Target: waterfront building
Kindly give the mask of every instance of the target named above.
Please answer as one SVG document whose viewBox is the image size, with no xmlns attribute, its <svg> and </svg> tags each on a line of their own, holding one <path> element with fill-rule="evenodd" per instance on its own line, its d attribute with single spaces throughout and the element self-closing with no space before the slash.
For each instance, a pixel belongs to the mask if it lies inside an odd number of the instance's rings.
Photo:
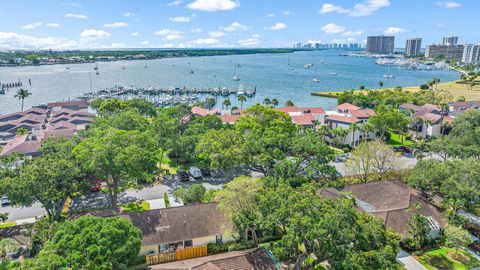
<svg viewBox="0 0 480 270">
<path fill-rule="evenodd" d="M 450 36 L 448 37 L 444 37 L 443 40 L 442 45 L 457 45 L 458 41 L 458 36 Z"/>
<path fill-rule="evenodd" d="M 393 53 L 394 49 L 394 36 L 386 36 L 380 35 L 382 36 L 369 36 L 367 37 L 367 41 L 366 52 L 369 53 L 378 53 L 380 54 Z"/>
<path fill-rule="evenodd" d="M 410 56 L 415 56 L 419 55 L 420 52 L 422 39 L 420 38 L 414 38 L 410 39 L 407 39 L 406 44 L 405 55 Z"/>
<path fill-rule="evenodd" d="M 467 44 L 469 45 L 465 45 L 464 48 L 462 56 L 462 62 L 464 63 L 473 64 L 480 63 L 480 44 L 475 45 L 473 44 Z"/>
<path fill-rule="evenodd" d="M 463 54 L 465 45 L 447 45 L 433 44 L 427 46 L 426 49 L 425 53 L 425 57 L 430 59 L 434 59 L 438 57 L 444 57 L 444 58 L 453 60 L 458 61 L 462 61 Z"/>
</svg>

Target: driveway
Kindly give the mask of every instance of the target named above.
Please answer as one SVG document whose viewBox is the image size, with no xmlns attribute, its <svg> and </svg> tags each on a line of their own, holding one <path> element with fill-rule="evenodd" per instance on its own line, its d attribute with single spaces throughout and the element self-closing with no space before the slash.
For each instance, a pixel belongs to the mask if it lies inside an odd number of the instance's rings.
<svg viewBox="0 0 480 270">
<path fill-rule="evenodd" d="M 14 206 L 0 207 L 0 212 L 3 213 L 8 213 L 8 220 L 11 221 L 27 219 L 46 214 L 46 211 L 41 207 L 40 203 L 35 203 L 30 207 L 18 207 Z"/>
<path fill-rule="evenodd" d="M 402 265 L 408 270 L 429 270 L 411 256 L 406 251 L 402 250 L 397 254 L 397 261 Z"/>
</svg>

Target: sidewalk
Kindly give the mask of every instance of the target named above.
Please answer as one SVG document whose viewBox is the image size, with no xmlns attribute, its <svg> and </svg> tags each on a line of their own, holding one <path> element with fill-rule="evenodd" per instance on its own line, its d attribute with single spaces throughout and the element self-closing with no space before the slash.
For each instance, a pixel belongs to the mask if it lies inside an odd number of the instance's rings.
<svg viewBox="0 0 480 270">
<path fill-rule="evenodd" d="M 145 200 L 149 203 L 150 203 L 150 209 L 159 209 L 166 208 L 164 199 L 163 198 L 161 199 Z M 184 204 L 175 201 L 175 200 L 173 197 L 169 196 L 169 199 L 171 207 L 181 206 Z"/>
<path fill-rule="evenodd" d="M 429 270 L 421 264 L 409 254 L 406 251 L 402 250 L 398 253 L 397 257 L 397 261 L 402 265 L 408 270 Z"/>
</svg>

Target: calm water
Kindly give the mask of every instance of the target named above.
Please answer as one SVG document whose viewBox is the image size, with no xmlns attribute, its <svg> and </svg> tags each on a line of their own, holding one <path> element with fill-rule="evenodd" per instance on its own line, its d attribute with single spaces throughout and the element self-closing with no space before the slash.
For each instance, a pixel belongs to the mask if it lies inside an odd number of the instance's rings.
<svg viewBox="0 0 480 270">
<path fill-rule="evenodd" d="M 335 105 L 337 100 L 310 96 L 312 91 L 330 91 L 357 88 L 362 84 L 369 88 L 378 88 L 378 81 L 384 81 L 384 87 L 419 85 L 437 76 L 443 81 L 453 80 L 459 77 L 458 73 L 451 71 L 415 71 L 390 69 L 396 79 L 386 79 L 382 76 L 387 73 L 387 67 L 374 64 L 374 59 L 338 56 L 342 51 L 309 51 L 290 54 L 270 54 L 177 58 L 142 61 L 121 61 L 105 63 L 98 63 L 100 75 L 95 75 L 92 64 L 81 64 L 26 67 L 0 67 L 0 82 L 21 81 L 34 94 L 25 100 L 25 107 L 53 101 L 70 99 L 90 91 L 89 73 L 91 73 L 93 90 L 116 86 L 159 87 L 195 87 L 210 88 L 227 86 L 231 88 L 244 87 L 257 87 L 257 94 L 247 102 L 244 106 L 262 102 L 265 97 L 278 99 L 281 105 L 287 100 L 293 100 L 296 106 L 322 106 L 329 109 Z M 0 95 L 0 115 L 20 110 L 20 101 L 14 98 L 15 90 L 11 90 L 4 95 Z M 302 67 L 307 63 L 314 63 L 310 70 Z M 241 80 L 236 82 L 231 78 L 236 73 Z M 231 95 L 232 104 L 239 105 L 235 97 Z M 328 75 L 329 72 L 337 72 L 337 76 Z M 32 86 L 28 87 L 28 77 L 32 82 Z M 224 97 L 218 97 L 220 105 Z M 240 68 L 235 68 L 235 64 L 241 64 Z M 319 78 L 320 83 L 312 81 Z M 194 74 L 189 74 L 190 70 L 194 70 Z M 287 65 L 289 59 L 291 66 Z"/>
</svg>

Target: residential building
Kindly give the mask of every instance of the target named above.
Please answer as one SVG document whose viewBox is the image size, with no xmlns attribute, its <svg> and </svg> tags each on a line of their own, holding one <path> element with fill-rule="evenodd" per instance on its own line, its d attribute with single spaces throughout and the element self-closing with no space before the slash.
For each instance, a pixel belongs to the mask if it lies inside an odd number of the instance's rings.
<svg viewBox="0 0 480 270">
<path fill-rule="evenodd" d="M 217 210 L 217 203 L 206 203 L 150 210 L 140 212 L 121 214 L 111 210 L 95 212 L 90 215 L 106 217 L 115 216 L 126 218 L 142 231 L 141 249 L 140 254 L 147 254 L 163 252 L 192 247 L 205 245 L 209 243 L 220 243 L 234 240 L 231 226 L 223 214 Z"/>
<path fill-rule="evenodd" d="M 211 110 L 203 108 L 197 106 L 193 106 L 195 107 L 192 107 L 191 111 L 193 115 L 202 116 L 211 115 L 220 114 L 220 111 L 217 109 L 213 109 Z"/>
<path fill-rule="evenodd" d="M 265 249 L 261 248 L 259 249 L 253 249 L 224 253 L 180 261 L 166 263 L 150 266 L 149 269 L 154 270 L 205 270 L 209 269 L 214 270 L 253 270 L 251 269 L 260 270 L 276 270 L 281 269 L 277 265 L 276 260 L 271 253 Z"/>
<path fill-rule="evenodd" d="M 325 188 L 318 191 L 319 195 L 326 199 L 330 198 L 334 200 L 340 196 L 344 196 L 343 193 L 352 195 L 355 199 L 355 204 L 358 211 L 367 212 L 383 220 L 385 225 L 401 235 L 405 237 L 409 235 L 409 224 L 411 216 L 416 212 L 426 217 L 429 223 L 431 237 L 436 239 L 440 230 L 445 227 L 446 221 L 443 215 L 443 209 L 428 201 L 420 192 L 408 187 L 406 184 L 400 181 L 378 181 L 366 183 L 351 185 L 340 188 Z"/>
<path fill-rule="evenodd" d="M 426 47 L 425 56 L 426 58 L 433 59 L 440 57 L 452 60 L 458 61 L 462 61 L 463 54 L 465 45 L 443 45 L 431 44 L 433 45 L 429 45 Z"/>
<path fill-rule="evenodd" d="M 473 44 L 468 44 L 464 46 L 463 54 L 462 55 L 462 61 L 463 63 L 472 64 L 480 63 L 480 44 L 475 45 Z"/>
<path fill-rule="evenodd" d="M 380 35 L 382 36 L 368 36 L 367 39 L 366 53 L 388 54 L 393 53 L 394 49 L 394 36 L 386 36 Z"/>
<path fill-rule="evenodd" d="M 458 36 L 447 36 L 449 37 L 444 37 L 443 40 L 442 45 L 457 45 L 458 41 Z"/>
<path fill-rule="evenodd" d="M 320 107 L 305 107 L 287 106 L 283 106 L 275 109 L 289 115 L 292 119 L 292 121 L 295 125 L 304 127 L 305 128 L 314 128 L 316 125 L 316 123 L 323 124 L 324 114 L 325 116 L 325 110 Z"/>
<path fill-rule="evenodd" d="M 448 103 L 449 112 L 463 111 L 473 109 L 480 109 L 480 101 L 467 101 L 463 102 L 456 102 Z"/>
<path fill-rule="evenodd" d="M 439 106 L 431 104 L 427 104 L 420 106 L 412 104 L 404 103 L 399 106 L 399 110 L 409 116 L 410 116 L 409 132 L 417 138 L 424 138 L 435 137 L 446 133 L 447 123 L 449 124 L 453 123 L 454 117 L 448 116 Z"/>
<path fill-rule="evenodd" d="M 349 103 L 342 103 L 336 107 L 336 111 L 326 111 L 324 119 L 321 123 L 332 129 L 342 128 L 348 130 L 348 134 L 343 138 L 343 143 L 352 147 L 358 146 L 362 138 L 371 139 L 376 137 L 376 132 L 367 132 L 365 133 L 360 131 L 360 126 L 361 126 L 368 122 L 368 120 L 371 116 L 376 115 L 374 111 L 370 109 L 364 109 Z M 327 141 L 331 142 L 333 138 L 327 138 Z M 354 124 L 358 128 L 351 128 Z"/>
<path fill-rule="evenodd" d="M 422 39 L 420 38 L 414 38 L 410 39 L 407 39 L 406 44 L 405 55 L 410 56 L 415 56 L 419 55 L 421 47 Z"/>
</svg>

